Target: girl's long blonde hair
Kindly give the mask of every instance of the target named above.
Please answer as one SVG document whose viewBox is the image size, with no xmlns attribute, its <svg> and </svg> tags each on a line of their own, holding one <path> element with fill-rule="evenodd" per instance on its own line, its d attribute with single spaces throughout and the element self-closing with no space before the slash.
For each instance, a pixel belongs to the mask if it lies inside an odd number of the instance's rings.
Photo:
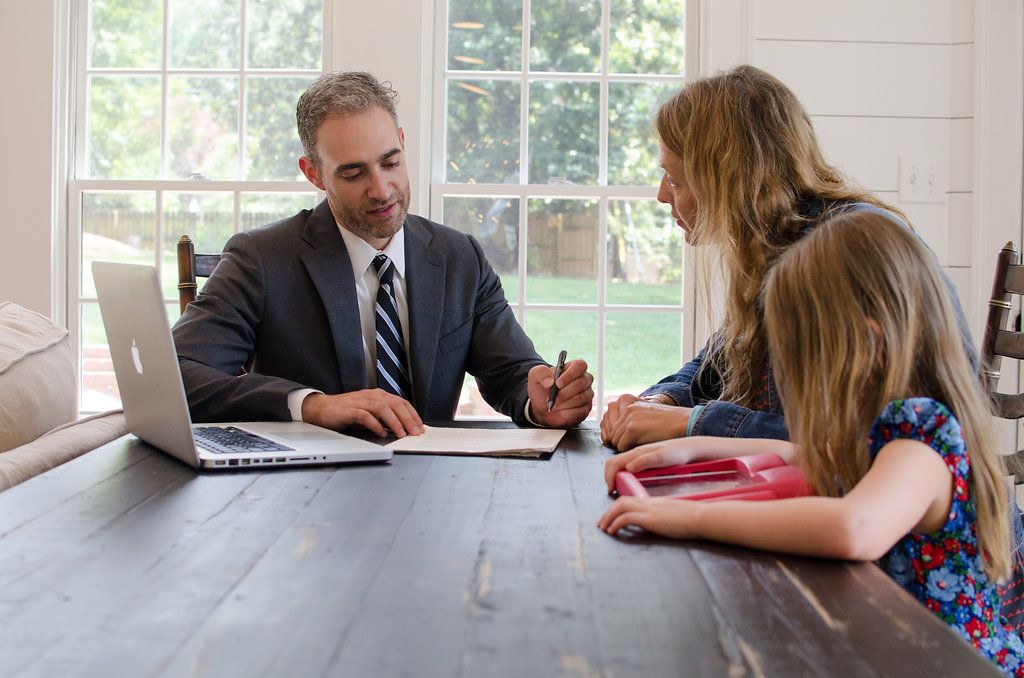
<svg viewBox="0 0 1024 678">
<path fill-rule="evenodd" d="M 870 467 L 867 438 L 871 425 L 890 401 L 924 395 L 946 404 L 963 427 L 970 463 L 970 489 L 977 513 L 977 532 L 987 573 L 994 582 L 1009 574 L 1010 556 L 1004 475 L 997 451 L 987 396 L 968 358 L 948 290 L 934 255 L 913 232 L 875 212 L 852 212 L 827 221 L 784 253 L 767 276 L 763 296 L 767 338 L 792 440 L 801 446 L 801 464 L 817 493 L 833 496 L 856 485 Z"/>
<path fill-rule="evenodd" d="M 825 161 L 808 115 L 791 90 L 776 78 L 753 66 L 740 66 L 725 73 L 691 82 L 660 108 L 655 119 L 656 132 L 667 149 L 680 158 L 687 182 L 698 206 L 691 236 L 695 245 L 710 245 L 718 251 L 727 286 L 725 312 L 720 336 L 722 351 L 709 351 L 707 358 L 723 377 L 723 399 L 748 406 L 769 361 L 757 299 L 766 273 L 779 254 L 802 235 L 809 219 L 805 216 L 810 200 L 822 203 L 826 213 L 857 200 L 892 209 L 849 182 L 840 172 Z M 705 284 L 710 294 L 711 279 L 705 275 Z"/>
</svg>

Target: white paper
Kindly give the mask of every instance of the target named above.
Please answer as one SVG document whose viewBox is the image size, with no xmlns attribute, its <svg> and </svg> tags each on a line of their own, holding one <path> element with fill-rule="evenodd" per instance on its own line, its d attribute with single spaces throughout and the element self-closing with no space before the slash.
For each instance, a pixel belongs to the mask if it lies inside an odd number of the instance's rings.
<svg viewBox="0 0 1024 678">
<path fill-rule="evenodd" d="M 566 432 L 560 429 L 509 428 L 452 428 L 425 426 L 425 433 L 418 436 L 409 436 L 387 444 L 395 453 L 453 454 L 495 456 L 537 456 L 554 450 Z"/>
</svg>

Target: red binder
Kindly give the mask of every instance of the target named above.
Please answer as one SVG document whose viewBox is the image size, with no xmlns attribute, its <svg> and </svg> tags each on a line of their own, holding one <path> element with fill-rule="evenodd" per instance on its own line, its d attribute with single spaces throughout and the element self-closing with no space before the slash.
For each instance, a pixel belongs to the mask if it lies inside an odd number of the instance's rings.
<svg viewBox="0 0 1024 678">
<path fill-rule="evenodd" d="M 766 453 L 725 459 L 649 469 L 635 473 L 620 471 L 616 476 L 616 490 L 620 496 L 654 497 L 659 496 L 692 500 L 766 500 L 811 495 L 812 491 L 799 468 L 788 465 L 776 454 Z"/>
</svg>

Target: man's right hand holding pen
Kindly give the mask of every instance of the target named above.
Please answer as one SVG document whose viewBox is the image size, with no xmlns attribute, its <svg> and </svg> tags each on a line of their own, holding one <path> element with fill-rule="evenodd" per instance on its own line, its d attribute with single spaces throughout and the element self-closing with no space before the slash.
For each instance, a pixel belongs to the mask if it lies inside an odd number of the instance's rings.
<svg viewBox="0 0 1024 678">
<path fill-rule="evenodd" d="M 592 387 L 593 377 L 587 370 L 587 362 L 581 359 L 576 359 L 565 362 L 561 355 L 558 363 L 564 362 L 564 366 L 559 372 L 557 366 L 541 365 L 533 366 L 528 375 L 528 389 L 530 404 L 529 416 L 537 425 L 553 428 L 567 428 L 577 425 L 585 419 L 592 409 L 594 394 Z M 549 409 L 549 402 L 553 392 L 555 397 Z"/>
</svg>

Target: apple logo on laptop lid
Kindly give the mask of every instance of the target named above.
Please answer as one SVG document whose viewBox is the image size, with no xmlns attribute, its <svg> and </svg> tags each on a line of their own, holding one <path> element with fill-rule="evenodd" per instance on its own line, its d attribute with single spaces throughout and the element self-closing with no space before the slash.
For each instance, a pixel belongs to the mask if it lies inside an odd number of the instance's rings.
<svg viewBox="0 0 1024 678">
<path fill-rule="evenodd" d="M 143 368 L 137 343 L 135 339 L 133 338 L 131 346 L 131 354 L 134 367 L 139 375 L 143 375 Z"/>
</svg>

